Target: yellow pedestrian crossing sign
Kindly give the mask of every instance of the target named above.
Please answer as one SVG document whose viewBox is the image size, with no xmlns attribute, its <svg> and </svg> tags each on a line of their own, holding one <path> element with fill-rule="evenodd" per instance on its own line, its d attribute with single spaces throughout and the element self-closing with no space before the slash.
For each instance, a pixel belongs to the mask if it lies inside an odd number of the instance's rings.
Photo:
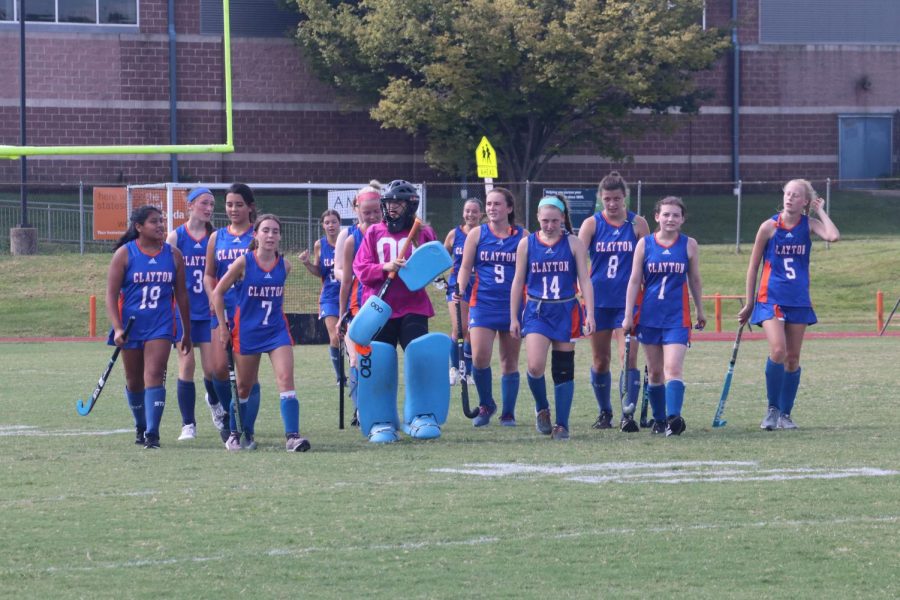
<svg viewBox="0 0 900 600">
<path fill-rule="evenodd" d="M 484 135 L 476 149 L 477 176 L 483 178 L 499 178 L 496 153 L 493 147 Z"/>
</svg>

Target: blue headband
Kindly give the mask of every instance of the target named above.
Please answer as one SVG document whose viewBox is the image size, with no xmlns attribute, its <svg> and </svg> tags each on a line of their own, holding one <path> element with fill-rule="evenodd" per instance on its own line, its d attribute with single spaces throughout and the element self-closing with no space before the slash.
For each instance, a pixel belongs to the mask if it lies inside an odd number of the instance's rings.
<svg viewBox="0 0 900 600">
<path fill-rule="evenodd" d="M 539 201 L 538 207 L 539 209 L 544 206 L 551 206 L 556 208 L 565 214 L 566 210 L 564 203 L 557 198 L 552 196 L 548 196 L 543 198 Z"/>
<path fill-rule="evenodd" d="M 196 188 L 191 191 L 187 197 L 187 202 L 192 203 L 195 199 L 204 194 L 213 195 L 211 191 L 207 188 Z"/>
</svg>

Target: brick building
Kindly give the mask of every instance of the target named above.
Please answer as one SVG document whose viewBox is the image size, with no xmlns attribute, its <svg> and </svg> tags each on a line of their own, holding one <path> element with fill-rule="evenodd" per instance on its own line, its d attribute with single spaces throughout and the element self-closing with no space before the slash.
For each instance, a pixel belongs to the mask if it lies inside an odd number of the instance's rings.
<svg viewBox="0 0 900 600">
<path fill-rule="evenodd" d="M 679 125 L 675 133 L 650 135 L 626 144 L 635 161 L 622 167 L 628 177 L 674 181 L 730 181 L 735 173 L 745 180 L 781 179 L 801 173 L 808 177 L 876 177 L 894 172 L 893 143 L 899 129 L 894 116 L 900 107 L 900 5 L 893 0 L 737 0 L 739 99 L 737 147 L 733 142 L 733 52 L 700 78 L 716 94 L 696 116 L 673 116 Z M 329 89 L 314 78 L 288 33 L 297 16 L 279 12 L 276 0 L 232 0 L 235 154 L 178 156 L 177 167 L 181 180 L 344 181 L 403 176 L 417 180 L 441 180 L 424 165 L 422 141 L 397 131 L 382 131 L 364 112 L 340 112 Z M 28 143 L 32 145 L 115 144 L 171 144 L 170 129 L 170 35 L 167 0 L 27 0 L 27 49 Z M 177 81 L 177 143 L 217 143 L 225 140 L 220 0 L 180 0 L 174 4 L 175 77 Z M 173 160 L 167 155 L 32 158 L 28 160 L 30 182 L 146 182 L 172 179 Z M 0 144 L 19 144 L 19 26 L 16 22 L 18 0 L 0 0 L 0 110 Z M 595 180 L 614 165 L 588 149 L 575 149 L 551 163 L 544 180 Z M 707 0 L 705 19 L 709 26 L 730 26 L 732 0 Z M 0 161 L 0 182 L 19 182 L 19 161 Z"/>
</svg>

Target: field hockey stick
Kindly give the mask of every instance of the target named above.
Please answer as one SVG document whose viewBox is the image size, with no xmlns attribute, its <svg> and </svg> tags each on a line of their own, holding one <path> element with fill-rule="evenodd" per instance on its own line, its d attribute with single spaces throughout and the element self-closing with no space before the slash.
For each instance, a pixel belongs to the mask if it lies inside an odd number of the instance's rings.
<svg viewBox="0 0 900 600">
<path fill-rule="evenodd" d="M 629 386 L 629 372 L 628 365 L 630 360 L 632 343 L 630 332 L 625 332 L 625 355 L 619 382 L 620 400 L 620 405 L 622 409 L 623 415 L 633 415 L 636 408 L 633 404 L 626 404 Z"/>
<path fill-rule="evenodd" d="M 229 378 L 231 389 L 232 400 L 230 408 L 234 412 L 236 428 L 236 432 L 240 436 L 244 429 L 239 409 L 239 396 L 236 381 L 236 374 L 233 350 L 233 337 L 226 346 L 226 353 L 228 362 Z M 229 333 L 231 333 L 231 329 L 229 326 Z"/>
<path fill-rule="evenodd" d="M 345 342 L 346 324 L 350 317 L 349 309 L 340 319 L 337 330 L 339 342 L 339 413 L 339 429 L 343 430 L 345 427 L 344 411 L 345 407 L 345 392 L 346 378 L 344 357 L 346 350 Z"/>
<path fill-rule="evenodd" d="M 649 385 L 648 368 L 645 364 L 642 391 L 642 397 L 640 417 L 640 427 L 645 428 L 651 426 L 651 422 L 648 422 L 647 418 L 648 414 L 649 394 Z"/>
<path fill-rule="evenodd" d="M 462 333 L 462 319 L 461 300 L 457 300 L 455 308 L 457 325 L 456 330 L 456 337 L 458 356 L 458 372 L 460 380 L 462 405 L 464 414 L 467 418 L 472 419 L 476 417 L 479 413 L 479 409 L 471 410 L 468 391 L 466 367 L 464 352 L 464 337 Z M 456 296 L 462 297 L 458 282 L 456 288 Z"/>
<path fill-rule="evenodd" d="M 104 388 L 107 380 L 121 351 L 122 346 L 116 346 L 114 351 L 103 373 L 102 373 L 87 405 L 80 399 L 77 400 L 76 409 L 79 415 L 86 416 L 90 413 Z M 126 340 L 135 320 L 135 316 L 131 316 L 127 322 L 123 332 L 123 345 Z"/>
<path fill-rule="evenodd" d="M 883 335 L 889 325 L 891 320 L 896 312 L 900 306 L 900 298 L 896 303 L 889 315 L 888 319 L 887 319 L 879 333 L 879 337 Z"/>
<path fill-rule="evenodd" d="M 714 417 L 712 424 L 713 428 L 724 427 L 728 422 L 722 418 L 726 402 L 730 389 L 739 348 L 744 325 L 742 323 L 737 332 L 729 365 L 726 375 L 720 399 Z"/>
</svg>

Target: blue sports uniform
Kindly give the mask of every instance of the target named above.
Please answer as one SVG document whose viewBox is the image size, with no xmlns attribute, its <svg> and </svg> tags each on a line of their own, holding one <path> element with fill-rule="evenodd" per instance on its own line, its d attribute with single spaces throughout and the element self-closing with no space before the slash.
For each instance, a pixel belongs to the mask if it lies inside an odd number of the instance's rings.
<svg viewBox="0 0 900 600">
<path fill-rule="evenodd" d="M 775 232 L 767 243 L 763 258 L 763 269 L 758 293 L 750 321 L 754 324 L 761 325 L 763 321 L 775 318 L 791 323 L 815 324 L 817 320 L 811 301 L 809 290 L 809 263 L 812 246 L 808 216 L 802 215 L 798 223 L 792 228 L 785 227 L 781 219 L 781 214 L 776 214 L 772 218 L 776 225 Z"/>
<path fill-rule="evenodd" d="M 144 342 L 156 339 L 175 340 L 174 303 L 174 288 L 176 269 L 171 245 L 164 243 L 160 251 L 155 254 L 147 254 L 140 247 L 136 239 L 125 244 L 128 257 L 119 297 L 119 312 L 124 326 L 132 315 L 136 318 L 124 347 L 128 349 L 143 349 Z M 111 329 L 108 341 L 109 345 L 114 345 L 114 331 Z"/>
<path fill-rule="evenodd" d="M 328 242 L 327 237 L 323 237 L 319 239 L 320 248 L 318 265 L 322 282 L 322 287 L 319 300 L 319 318 L 322 319 L 328 316 L 338 316 L 339 308 L 339 299 L 340 283 L 336 280 L 334 272 L 335 247 Z"/>
<path fill-rule="evenodd" d="M 354 316 L 359 310 L 362 305 L 362 286 L 354 274 L 351 285 L 350 296 L 348 301 L 350 313 Z M 348 228 L 348 239 L 352 236 L 354 243 L 354 260 L 362 245 L 364 233 L 357 223 Z M 350 265 L 345 265 L 345 268 L 349 268 L 352 272 L 352 261 Z"/>
<path fill-rule="evenodd" d="M 460 270 L 462 262 L 464 246 L 467 234 L 463 231 L 461 227 L 457 225 L 455 232 L 452 248 L 453 265 L 451 271 L 446 292 L 447 303 L 453 301 L 453 297 L 458 279 L 458 274 Z M 470 277 L 466 290 L 462 291 L 463 300 L 467 300 L 470 297 L 472 288 L 474 284 L 474 277 Z"/>
<path fill-rule="evenodd" d="M 634 250 L 638 239 L 634 227 L 635 213 L 628 210 L 626 220 L 618 227 L 609 223 L 602 213 L 595 213 L 595 231 L 590 245 L 591 265 L 590 274 L 594 290 L 596 331 L 621 328 L 624 317 L 625 298 L 629 279 L 631 274 Z"/>
<path fill-rule="evenodd" d="M 554 341 L 567 342 L 581 336 L 582 316 L 582 307 L 576 298 L 578 280 L 576 259 L 570 245 L 568 234 L 563 235 L 554 245 L 549 246 L 542 242 L 537 232 L 528 236 L 528 270 L 526 280 L 527 299 L 522 322 L 522 334 L 538 333 Z"/>
<path fill-rule="evenodd" d="M 643 270 L 643 295 L 636 319 L 638 338 L 642 343 L 656 345 L 671 343 L 688 344 L 691 324 L 688 281 L 689 263 L 687 246 L 689 238 L 682 234 L 669 246 L 664 246 L 658 242 L 655 234 L 645 238 Z"/>
<path fill-rule="evenodd" d="M 208 233 L 199 239 L 195 239 L 187 229 L 186 225 L 181 225 L 176 230 L 176 246 L 181 252 L 184 258 L 186 284 L 190 307 L 191 329 L 191 339 L 194 344 L 211 342 L 210 324 L 211 316 L 208 297 L 203 285 L 203 278 L 205 270 L 207 246 L 209 239 Z M 176 340 L 182 338 L 181 315 L 176 311 Z"/>
<path fill-rule="evenodd" d="M 214 257 L 215 257 L 216 276 L 217 280 L 221 280 L 232 263 L 240 256 L 247 253 L 254 234 L 252 227 L 239 236 L 230 232 L 230 226 L 221 228 L 217 231 Z M 233 320 L 234 311 L 236 307 L 240 282 L 236 282 L 224 295 L 226 313 L 229 320 Z M 217 315 L 212 315 L 211 326 L 214 330 L 218 325 Z"/>
<path fill-rule="evenodd" d="M 274 265 L 268 271 L 260 266 L 254 253 L 246 253 L 246 265 L 244 277 L 240 289 L 234 327 L 234 347 L 242 355 L 252 355 L 268 352 L 278 347 L 293 344 L 283 306 L 286 272 L 284 257 L 279 255 Z"/>
<path fill-rule="evenodd" d="M 497 331 L 509 331 L 509 314 L 510 292 L 514 276 L 517 248 L 523 234 L 523 229 L 515 224 L 509 228 L 507 237 L 503 238 L 496 235 L 488 224 L 482 224 L 480 231 L 480 239 L 478 244 L 473 268 L 474 279 L 469 298 L 470 311 L 469 328 L 482 327 Z"/>
</svg>

